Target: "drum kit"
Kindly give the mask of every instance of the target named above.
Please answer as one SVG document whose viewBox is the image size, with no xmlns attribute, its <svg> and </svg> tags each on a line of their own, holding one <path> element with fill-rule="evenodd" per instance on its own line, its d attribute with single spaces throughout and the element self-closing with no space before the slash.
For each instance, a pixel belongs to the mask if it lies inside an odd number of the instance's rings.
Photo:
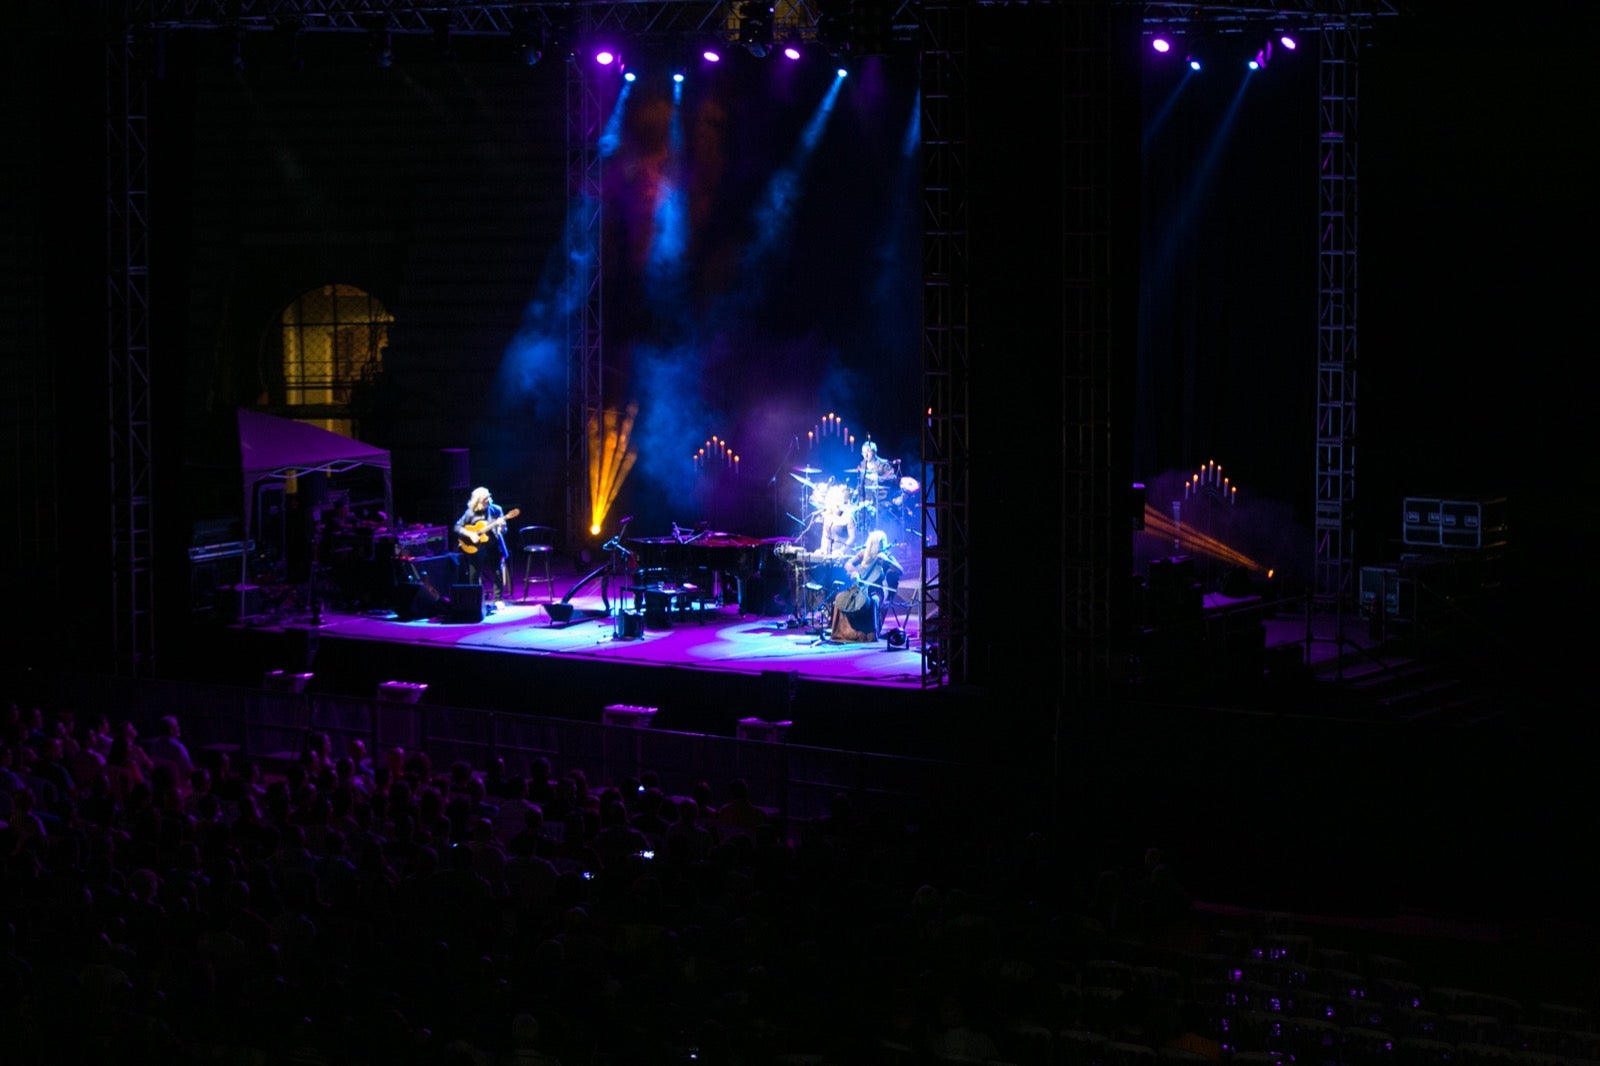
<svg viewBox="0 0 1600 1066">
<path fill-rule="evenodd" d="M 899 461 L 881 463 L 886 473 L 877 474 L 860 467 L 853 468 L 839 478 L 830 476 L 825 480 L 816 479 L 823 470 L 809 465 L 792 468 L 789 476 L 800 485 L 801 510 L 809 512 L 808 529 L 820 519 L 826 524 L 828 516 L 844 516 L 852 531 L 851 548 L 858 546 L 873 529 L 886 523 L 902 531 L 910 526 L 919 502 L 920 484 L 914 477 L 899 475 Z"/>
</svg>

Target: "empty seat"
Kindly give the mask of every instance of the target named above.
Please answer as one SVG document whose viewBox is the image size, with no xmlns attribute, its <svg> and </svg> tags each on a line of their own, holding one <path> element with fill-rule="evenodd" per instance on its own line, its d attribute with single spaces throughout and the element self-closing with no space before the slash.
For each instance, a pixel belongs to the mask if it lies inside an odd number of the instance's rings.
<svg viewBox="0 0 1600 1066">
<path fill-rule="evenodd" d="M 522 587 L 519 601 L 528 601 L 531 584 L 544 584 L 547 598 L 554 598 L 552 558 L 554 528 L 540 525 L 530 525 L 519 528 L 516 536 L 517 550 L 523 560 L 522 573 Z"/>
</svg>

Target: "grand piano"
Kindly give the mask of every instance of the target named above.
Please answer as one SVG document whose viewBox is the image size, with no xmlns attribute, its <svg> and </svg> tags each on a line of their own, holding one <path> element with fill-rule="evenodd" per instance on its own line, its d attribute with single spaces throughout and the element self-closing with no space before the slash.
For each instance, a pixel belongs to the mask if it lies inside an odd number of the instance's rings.
<svg viewBox="0 0 1600 1066">
<path fill-rule="evenodd" d="M 701 601 L 722 603 L 738 602 L 744 614 L 766 613 L 769 586 L 783 587 L 781 568 L 774 560 L 774 547 L 789 543 L 787 538 L 760 539 L 737 534 L 702 530 L 697 532 L 677 531 L 671 536 L 625 538 L 620 542 L 630 553 L 631 582 L 636 586 L 665 585 L 694 586 Z M 776 576 L 776 581 L 764 580 Z"/>
</svg>

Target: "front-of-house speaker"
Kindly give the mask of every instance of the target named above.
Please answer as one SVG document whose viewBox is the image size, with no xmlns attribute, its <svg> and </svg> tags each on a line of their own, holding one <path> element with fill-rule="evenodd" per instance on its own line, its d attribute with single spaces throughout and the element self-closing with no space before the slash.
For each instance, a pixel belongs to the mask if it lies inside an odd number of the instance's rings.
<svg viewBox="0 0 1600 1066">
<path fill-rule="evenodd" d="M 451 589 L 445 617 L 450 622 L 469 622 L 474 623 L 483 621 L 483 587 L 478 584 L 453 584 Z"/>
</svg>

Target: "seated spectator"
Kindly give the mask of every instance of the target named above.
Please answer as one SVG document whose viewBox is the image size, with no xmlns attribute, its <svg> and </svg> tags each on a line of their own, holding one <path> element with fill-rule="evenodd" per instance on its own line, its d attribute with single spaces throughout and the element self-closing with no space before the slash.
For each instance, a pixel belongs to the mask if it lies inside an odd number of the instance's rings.
<svg viewBox="0 0 1600 1066">
<path fill-rule="evenodd" d="M 81 740 L 76 751 L 68 758 L 68 765 L 79 793 L 86 793 L 95 779 L 103 775 L 105 766 L 105 756 Z"/>
<path fill-rule="evenodd" d="M 187 783 L 195 768 L 188 749 L 181 739 L 181 726 L 176 716 L 168 715 L 158 719 L 156 734 L 145 745 L 145 749 L 153 761 L 171 766 L 175 778 L 182 784 Z"/>
<path fill-rule="evenodd" d="M 727 800 L 718 807 L 712 821 L 720 840 L 741 834 L 753 837 L 757 829 L 768 821 L 766 814 L 749 799 L 747 782 L 740 777 L 729 782 Z"/>
<path fill-rule="evenodd" d="M 648 837 L 654 847 L 664 844 L 667 832 L 672 823 L 663 813 L 665 798 L 658 787 L 645 786 L 644 791 L 638 794 L 630 824 Z"/>
<path fill-rule="evenodd" d="M 628 824 L 626 808 L 616 801 L 605 804 L 600 811 L 600 830 L 595 839 L 595 847 L 605 868 L 621 866 L 626 860 L 653 848 L 650 839 Z"/>
<path fill-rule="evenodd" d="M 700 807 L 693 798 L 681 797 L 675 805 L 677 818 L 668 828 L 665 835 L 668 854 L 692 861 L 699 861 L 708 858 L 714 849 L 716 841 L 712 832 L 699 823 Z"/>
<path fill-rule="evenodd" d="M 105 774 L 111 786 L 111 793 L 119 804 L 125 804 L 135 788 L 147 784 L 146 774 L 134 757 L 135 747 L 125 734 L 113 738 L 109 753 L 106 757 Z"/>
</svg>

